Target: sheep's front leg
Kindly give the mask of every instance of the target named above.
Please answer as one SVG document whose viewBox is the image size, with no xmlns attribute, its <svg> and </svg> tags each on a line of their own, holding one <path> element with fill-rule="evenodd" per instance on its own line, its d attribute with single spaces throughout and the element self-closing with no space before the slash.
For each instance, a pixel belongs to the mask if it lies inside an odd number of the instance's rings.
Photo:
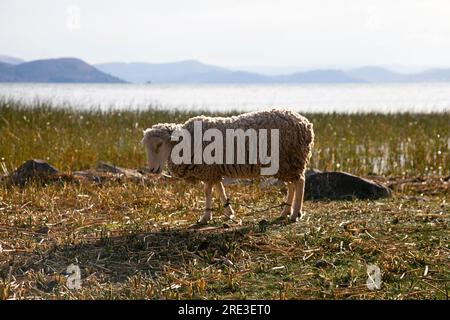
<svg viewBox="0 0 450 320">
<path fill-rule="evenodd" d="M 206 181 L 204 185 L 205 201 L 205 209 L 204 213 L 200 219 L 198 221 L 199 224 L 205 224 L 212 219 L 212 206 L 211 208 L 212 202 L 212 184 L 210 183 L 206 183 Z"/>
<path fill-rule="evenodd" d="M 295 193 L 293 207 L 292 213 L 290 217 L 291 222 L 292 221 L 297 221 L 297 219 L 301 218 L 302 214 L 302 209 L 304 194 L 305 179 L 303 175 L 299 180 L 295 182 Z"/>
<path fill-rule="evenodd" d="M 219 195 L 220 200 L 222 205 L 224 208 L 224 212 L 225 216 L 229 219 L 233 219 L 234 217 L 234 211 L 231 206 L 225 192 L 224 186 L 223 186 L 222 182 L 218 182 L 220 183 L 216 183 L 215 186 Z"/>
<path fill-rule="evenodd" d="M 287 184 L 288 190 L 285 200 L 284 199 L 283 209 L 280 215 L 282 217 L 286 217 L 290 215 L 291 213 L 292 203 L 294 196 L 295 187 L 293 183 L 292 182 L 288 182 Z"/>
</svg>

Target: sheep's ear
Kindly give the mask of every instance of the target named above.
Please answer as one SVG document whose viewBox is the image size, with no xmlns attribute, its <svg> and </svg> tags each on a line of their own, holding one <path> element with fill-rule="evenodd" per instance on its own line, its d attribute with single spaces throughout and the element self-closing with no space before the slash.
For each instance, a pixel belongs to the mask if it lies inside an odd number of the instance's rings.
<svg viewBox="0 0 450 320">
<path fill-rule="evenodd" d="M 144 135 L 142 139 L 141 140 L 141 144 L 144 144 L 145 138 L 145 133 L 144 131 Z"/>
<path fill-rule="evenodd" d="M 147 133 L 149 129 L 144 129 L 143 132 L 143 137 L 141 141 L 141 143 L 144 143 L 144 141 L 146 137 Z"/>
</svg>

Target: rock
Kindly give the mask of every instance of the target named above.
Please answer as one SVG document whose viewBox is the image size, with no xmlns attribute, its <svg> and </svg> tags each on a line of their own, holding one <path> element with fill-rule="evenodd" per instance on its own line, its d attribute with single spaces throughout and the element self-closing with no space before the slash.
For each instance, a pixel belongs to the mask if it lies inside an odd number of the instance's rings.
<svg viewBox="0 0 450 320">
<path fill-rule="evenodd" d="M 138 170 L 128 169 L 102 162 L 99 162 L 96 167 L 96 171 L 101 172 L 106 172 L 120 175 L 125 177 L 128 178 L 140 180 L 144 179 L 144 177 Z"/>
<path fill-rule="evenodd" d="M 314 264 L 315 267 L 318 268 L 324 268 L 328 266 L 328 262 L 325 260 L 317 260 Z"/>
<path fill-rule="evenodd" d="M 103 172 L 117 173 L 121 173 L 123 170 L 123 168 L 107 163 L 103 162 L 99 162 L 96 167 L 95 170 Z"/>
<path fill-rule="evenodd" d="M 159 174 L 152 173 L 149 169 L 145 167 L 142 167 L 135 170 L 139 173 L 144 176 L 144 178 L 155 180 L 165 181 L 169 181 L 178 180 L 179 178 L 172 176 L 170 172 L 164 170 Z"/>
<path fill-rule="evenodd" d="M 9 177 L 12 183 L 18 185 L 23 186 L 26 182 L 31 180 L 45 182 L 53 179 L 59 172 L 56 168 L 52 166 L 43 160 L 33 159 L 35 160 L 28 160 L 11 173 Z"/>
<path fill-rule="evenodd" d="M 259 188 L 264 189 L 268 187 L 269 186 L 283 186 L 285 185 L 283 181 L 277 179 L 272 177 L 268 177 L 270 178 L 265 179 L 260 182 L 258 186 Z"/>
<path fill-rule="evenodd" d="M 48 226 L 43 226 L 37 229 L 36 230 L 35 232 L 39 234 L 48 234 L 50 229 L 49 228 Z"/>
<path fill-rule="evenodd" d="M 101 184 L 102 182 L 102 180 L 100 176 L 95 174 L 95 173 L 88 170 L 84 171 L 76 171 L 72 173 L 74 177 L 81 178 L 91 182 L 93 182 L 97 184 Z"/>
<path fill-rule="evenodd" d="M 238 184 L 241 185 L 249 185 L 253 182 L 252 181 L 251 179 L 239 179 L 228 177 L 224 177 L 222 181 L 223 185 L 225 186 Z"/>
<path fill-rule="evenodd" d="M 376 199 L 390 197 L 391 193 L 390 189 L 378 183 L 343 172 L 325 172 L 313 174 L 306 178 L 305 189 L 305 199 L 310 200 L 328 199 L 332 200 L 359 199 Z"/>
<path fill-rule="evenodd" d="M 264 232 L 266 231 L 269 224 L 269 222 L 265 219 L 261 219 L 263 220 L 260 220 L 258 224 L 259 230 L 259 232 Z"/>
<path fill-rule="evenodd" d="M 312 175 L 319 173 L 321 173 L 323 172 L 317 169 L 307 169 L 305 172 L 305 178 L 307 178 Z"/>
</svg>

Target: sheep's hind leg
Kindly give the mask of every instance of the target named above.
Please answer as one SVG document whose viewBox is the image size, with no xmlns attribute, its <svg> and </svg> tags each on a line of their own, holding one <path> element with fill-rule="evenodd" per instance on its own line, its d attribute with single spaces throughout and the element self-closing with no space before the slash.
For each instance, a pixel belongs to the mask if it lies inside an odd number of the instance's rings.
<svg viewBox="0 0 450 320">
<path fill-rule="evenodd" d="M 212 202 L 212 184 L 210 183 L 206 183 L 206 181 L 204 185 L 205 201 L 205 209 L 204 213 L 200 219 L 198 221 L 199 224 L 205 224 L 209 222 L 212 218 L 212 206 L 211 208 Z"/>
<path fill-rule="evenodd" d="M 224 187 L 222 183 L 223 182 L 219 182 L 215 184 L 215 186 L 219 195 L 220 200 L 222 205 L 224 208 L 224 214 L 228 219 L 232 219 L 235 217 L 234 212 L 234 210 L 232 208 L 228 198 L 227 198 Z"/>
<path fill-rule="evenodd" d="M 302 210 L 304 194 L 305 179 L 303 175 L 302 177 L 298 179 L 299 180 L 295 182 L 295 193 L 292 213 L 290 217 L 290 220 L 295 222 L 296 221 L 300 218 L 302 217 Z"/>
<path fill-rule="evenodd" d="M 285 199 L 283 205 L 283 209 L 280 215 L 280 216 L 284 218 L 290 215 L 292 210 L 292 203 L 294 196 L 294 190 L 295 188 L 293 183 L 289 182 L 287 184 L 288 191 Z"/>
</svg>

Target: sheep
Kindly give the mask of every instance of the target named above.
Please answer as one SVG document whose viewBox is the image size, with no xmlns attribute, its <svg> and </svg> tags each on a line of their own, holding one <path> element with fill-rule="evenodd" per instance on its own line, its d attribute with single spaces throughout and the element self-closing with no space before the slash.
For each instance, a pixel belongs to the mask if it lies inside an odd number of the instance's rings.
<svg viewBox="0 0 450 320">
<path fill-rule="evenodd" d="M 200 181 L 204 182 L 205 204 L 205 211 L 197 223 L 206 224 L 212 217 L 212 189 L 217 190 L 226 218 L 233 219 L 234 211 L 226 194 L 222 181 L 223 177 L 240 178 L 255 178 L 260 177 L 263 169 L 267 167 L 267 163 L 262 163 L 261 159 L 256 162 L 249 163 L 236 162 L 237 156 L 235 152 L 232 163 L 210 163 L 190 161 L 186 163 L 174 162 L 172 158 L 182 130 L 191 134 L 190 137 L 183 137 L 188 143 L 190 138 L 195 146 L 195 123 L 200 124 L 202 132 L 212 128 L 224 135 L 231 129 L 258 130 L 264 129 L 269 130 L 276 129 L 279 135 L 278 144 L 279 148 L 278 171 L 268 174 L 286 183 L 288 191 L 283 203 L 280 217 L 284 218 L 288 217 L 292 221 L 297 221 L 302 215 L 302 211 L 305 180 L 305 169 L 310 157 L 314 139 L 313 125 L 306 118 L 295 112 L 283 109 L 274 109 L 264 111 L 247 113 L 231 117 L 214 117 L 198 116 L 190 119 L 183 124 L 164 123 L 154 125 L 144 131 L 144 137 L 141 141 L 145 148 L 150 172 L 161 174 L 163 166 L 167 163 L 169 171 L 174 177 L 182 178 L 190 182 Z M 244 151 L 250 158 L 249 149 L 250 137 L 246 137 Z M 201 142 L 201 150 L 205 150 L 209 142 L 214 140 L 203 138 Z M 274 141 L 269 140 L 267 150 L 275 149 Z M 189 151 L 185 156 L 191 160 L 197 156 L 199 152 L 189 155 Z"/>
</svg>

